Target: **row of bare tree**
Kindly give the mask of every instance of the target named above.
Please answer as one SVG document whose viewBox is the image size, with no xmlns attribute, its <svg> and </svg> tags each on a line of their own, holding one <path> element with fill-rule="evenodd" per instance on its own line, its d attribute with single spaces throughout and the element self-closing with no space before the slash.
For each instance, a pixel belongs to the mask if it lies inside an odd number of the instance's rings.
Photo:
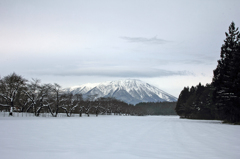
<svg viewBox="0 0 240 159">
<path fill-rule="evenodd" d="M 27 80 L 21 76 L 13 73 L 0 79 L 0 111 L 9 111 L 9 115 L 12 115 L 14 111 L 17 112 L 27 112 L 32 113 L 36 116 L 38 116 L 42 113 L 50 112 L 53 117 L 57 117 L 58 113 L 66 113 L 69 118 L 73 113 L 76 114 L 77 113 L 80 117 L 84 113 L 88 115 L 91 114 L 96 114 L 97 117 L 99 113 L 100 114 L 112 114 L 141 115 L 141 109 L 128 104 L 110 97 L 106 98 L 99 98 L 97 99 L 93 96 L 91 96 L 87 99 L 83 99 L 82 94 L 74 94 L 67 92 L 62 89 L 60 85 L 56 84 L 41 84 L 39 80 L 34 79 L 30 81 Z"/>
</svg>

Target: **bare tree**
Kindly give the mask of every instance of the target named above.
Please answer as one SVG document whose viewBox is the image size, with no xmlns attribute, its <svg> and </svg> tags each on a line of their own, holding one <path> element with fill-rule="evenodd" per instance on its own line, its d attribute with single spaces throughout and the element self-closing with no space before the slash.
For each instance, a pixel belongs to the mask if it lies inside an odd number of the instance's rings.
<svg viewBox="0 0 240 159">
<path fill-rule="evenodd" d="M 26 84 L 27 80 L 23 78 L 24 77 L 18 75 L 14 73 L 11 74 L 5 77 L 0 80 L 0 96 L 2 99 L 0 105 L 3 107 L 8 107 L 9 111 L 9 115 L 12 115 L 13 109 L 15 109 L 15 104 L 18 99 L 20 92 L 21 94 L 23 90 L 26 89 Z"/>
<path fill-rule="evenodd" d="M 18 99 L 20 100 L 17 100 L 17 104 L 20 112 L 22 112 L 26 111 L 26 110 L 31 104 L 31 102 L 27 95 L 24 93 L 20 93 L 22 94 L 18 94 Z"/>
<path fill-rule="evenodd" d="M 24 92 L 27 96 L 30 102 L 32 103 L 30 105 L 26 110 L 27 113 L 31 107 L 32 108 L 32 112 L 36 115 L 37 111 L 36 110 L 36 105 L 40 97 L 41 92 L 40 89 L 40 80 L 36 79 L 32 79 L 32 81 L 27 86 L 28 89 L 25 91 Z"/>
<path fill-rule="evenodd" d="M 60 105 L 61 107 L 61 102 L 62 104 L 64 100 L 62 99 L 61 98 L 62 91 L 61 90 L 61 86 L 55 83 L 54 85 L 50 85 L 50 88 L 51 90 L 48 97 L 48 101 L 46 101 L 46 105 L 48 106 L 49 110 L 53 117 L 57 117 L 59 110 Z"/>
<path fill-rule="evenodd" d="M 36 79 L 33 79 L 27 86 L 27 90 L 24 91 L 24 92 L 28 99 L 28 103 L 30 103 L 26 109 L 26 112 L 28 112 L 31 108 L 34 115 L 39 116 L 39 114 L 43 107 L 47 107 L 49 105 L 45 104 L 44 104 L 48 97 L 49 92 L 51 87 L 51 85 L 49 84 L 40 85 L 40 80 Z"/>
<path fill-rule="evenodd" d="M 97 99 L 94 103 L 94 106 L 93 106 L 95 109 L 95 113 L 97 117 L 99 113 L 101 113 L 105 112 L 106 108 L 103 106 L 107 103 L 105 102 L 107 101 L 103 100 L 105 98 L 101 98 Z"/>
<path fill-rule="evenodd" d="M 49 109 L 49 105 L 48 100 L 51 89 L 51 85 L 49 84 L 46 84 L 39 86 L 39 89 L 37 103 L 36 112 L 36 116 L 39 116 L 40 112 L 43 108 L 45 108 Z"/>
<path fill-rule="evenodd" d="M 89 114 L 91 110 L 93 107 L 93 101 L 96 99 L 97 95 L 97 94 L 93 95 L 89 95 L 87 99 L 84 103 L 84 107 L 83 105 L 80 109 L 84 110 L 84 111 L 88 116 L 89 118 Z"/>
<path fill-rule="evenodd" d="M 79 95 L 74 95 L 71 93 L 64 93 L 62 96 L 62 97 L 64 100 L 64 101 L 61 107 L 59 108 L 62 108 L 66 113 L 68 117 L 70 117 L 75 109 L 78 107 L 79 107 L 79 101 L 80 103 Z"/>
</svg>

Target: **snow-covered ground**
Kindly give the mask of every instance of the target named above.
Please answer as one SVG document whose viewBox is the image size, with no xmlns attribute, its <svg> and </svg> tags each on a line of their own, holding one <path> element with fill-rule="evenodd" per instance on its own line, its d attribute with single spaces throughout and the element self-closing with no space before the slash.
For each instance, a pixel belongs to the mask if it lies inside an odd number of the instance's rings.
<svg viewBox="0 0 240 159">
<path fill-rule="evenodd" d="M 24 117 L 20 116 L 10 117 L 0 117 L 0 123 L 1 127 L 0 134 L 0 158 L 3 159 L 91 159 L 140 159 L 144 158 L 149 159 L 155 158 L 164 159 L 240 159 L 240 126 L 223 124 L 219 121 L 195 120 L 191 120 L 181 119 L 177 116 L 146 116 L 142 117 L 132 116 L 106 116 L 102 115 L 97 117 L 93 116 L 87 117 L 60 117 L 56 118 L 50 117 Z"/>
</svg>

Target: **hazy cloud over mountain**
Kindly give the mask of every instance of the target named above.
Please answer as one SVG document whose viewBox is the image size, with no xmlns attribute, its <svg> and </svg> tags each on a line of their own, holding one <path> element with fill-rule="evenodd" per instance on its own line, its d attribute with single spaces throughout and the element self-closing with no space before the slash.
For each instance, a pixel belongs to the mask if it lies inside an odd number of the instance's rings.
<svg viewBox="0 0 240 159">
<path fill-rule="evenodd" d="M 156 36 L 152 38 L 138 37 L 121 37 L 121 39 L 127 40 L 129 42 L 139 43 L 152 44 L 164 44 L 168 42 L 168 41 L 161 39 L 157 38 L 157 36 Z"/>
<path fill-rule="evenodd" d="M 186 71 L 172 71 L 157 69 L 142 69 L 134 68 L 136 69 L 130 68 L 131 69 L 125 68 L 85 68 L 87 69 L 83 69 L 63 70 L 45 70 L 33 71 L 29 71 L 33 74 L 40 75 L 46 75 L 65 76 L 100 76 L 113 77 L 117 77 L 124 78 L 122 77 L 129 78 L 142 78 L 161 77 L 172 76 L 176 75 L 185 76 L 194 75 L 193 73 Z"/>
</svg>

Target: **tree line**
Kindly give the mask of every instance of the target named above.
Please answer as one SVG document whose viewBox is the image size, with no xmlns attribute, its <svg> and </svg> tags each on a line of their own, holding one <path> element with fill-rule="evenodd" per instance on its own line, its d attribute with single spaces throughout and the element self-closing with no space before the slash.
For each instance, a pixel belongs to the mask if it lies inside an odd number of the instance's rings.
<svg viewBox="0 0 240 159">
<path fill-rule="evenodd" d="M 69 117 L 73 114 L 77 114 L 81 117 L 83 113 L 87 114 L 89 117 L 89 114 L 96 114 L 97 117 L 99 113 L 100 114 L 112 114 L 119 115 L 123 114 L 128 115 L 142 115 L 138 109 L 132 105 L 118 100 L 114 98 L 109 97 L 105 98 L 100 98 L 96 99 L 95 96 L 90 96 L 84 100 L 82 94 L 73 94 L 69 92 L 64 91 L 59 84 L 41 84 L 40 80 L 34 79 L 30 81 L 27 80 L 21 76 L 16 74 L 15 72 L 0 79 L 0 111 L 8 111 L 9 115 L 13 115 L 13 112 L 25 112 L 32 113 L 36 116 L 38 116 L 42 113 L 50 113 L 53 117 L 57 117 L 59 113 L 65 113 Z"/>
<path fill-rule="evenodd" d="M 176 111 L 179 116 L 183 118 L 200 119 L 215 119 L 222 120 L 226 122 L 235 123 L 240 123 L 240 34 L 238 30 L 235 26 L 234 22 L 232 22 L 229 27 L 228 33 L 225 33 L 226 37 L 223 44 L 221 48 L 220 59 L 218 60 L 218 64 L 215 70 L 213 70 L 213 76 L 212 83 L 204 85 L 200 83 L 196 86 L 188 87 L 184 87 L 179 96 L 178 101 L 176 107 Z"/>
</svg>

